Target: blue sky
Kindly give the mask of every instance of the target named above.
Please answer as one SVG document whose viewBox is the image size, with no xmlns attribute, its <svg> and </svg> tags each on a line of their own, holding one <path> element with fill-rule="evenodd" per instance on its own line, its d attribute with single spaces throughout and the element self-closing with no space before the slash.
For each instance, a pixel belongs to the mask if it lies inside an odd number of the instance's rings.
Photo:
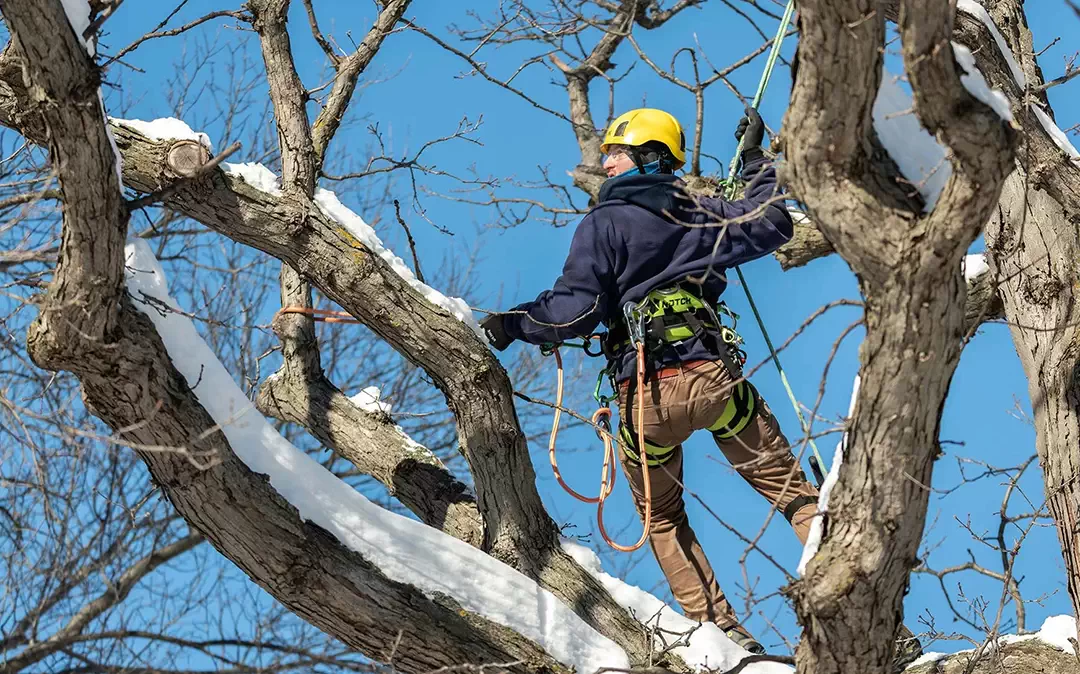
<svg viewBox="0 0 1080 674">
<path fill-rule="evenodd" d="M 457 141 L 434 147 L 429 156 L 443 171 L 536 181 L 545 166 L 554 181 L 568 184 L 566 174 L 580 159 L 569 125 L 479 77 L 461 76 L 469 67 L 416 32 L 406 31 L 391 36 L 366 74 L 373 82 L 353 103 L 353 123 L 334 142 L 341 155 L 327 168 L 337 174 L 363 167 L 372 145 L 366 126 L 377 121 L 394 152 L 407 152 L 430 138 L 452 133 L 461 119 L 484 119 L 475 144 Z M 937 462 L 933 487 L 945 491 L 960 482 L 958 459 L 974 459 L 1002 467 L 1020 464 L 1034 452 L 1034 431 L 1021 416 L 1030 412 L 1026 384 L 1006 326 L 989 325 L 967 346 L 952 385 L 942 424 L 945 456 Z M 492 209 L 424 195 L 426 217 L 454 234 L 443 234 L 406 207 L 425 269 L 435 269 L 450 255 L 466 255 L 477 246 L 481 253 L 475 268 L 473 306 L 496 309 L 528 299 L 549 286 L 560 270 L 574 229 L 532 221 L 508 230 L 495 229 Z M 256 42 L 224 20 L 216 20 L 182 38 L 150 42 L 125 60 L 145 72 L 113 67 L 108 78 L 121 86 L 108 94 L 110 108 L 127 107 L 124 115 L 146 119 L 173 115 L 167 84 L 181 51 L 213 39 L 238 47 L 251 59 L 248 77 L 262 70 Z M 745 272 L 775 342 L 783 342 L 817 307 L 840 298 L 859 298 L 855 278 L 840 257 L 833 256 L 785 274 L 771 257 L 746 266 Z M 990 478 L 947 494 L 931 495 L 926 542 L 935 568 L 968 562 L 968 550 L 990 568 L 1000 569 L 998 558 L 959 524 L 969 520 L 975 532 L 995 530 L 1003 487 L 999 478 Z M 640 35 L 641 46 L 660 64 L 669 64 L 674 51 L 697 41 L 713 63 L 722 68 L 760 44 L 760 37 L 732 10 L 714 2 L 701 9 L 688 10 L 661 29 Z M 726 465 L 711 441 L 704 435 L 687 443 L 687 484 L 730 524 L 753 537 L 768 508 Z M 742 545 L 690 498 L 689 515 L 723 586 L 736 602 L 749 581 L 758 597 L 775 593 L 784 579 L 759 556 L 751 553 L 741 567 Z M 1030 535 L 1017 568 L 1025 598 L 1049 597 L 1028 607 L 1028 627 L 1037 628 L 1045 616 L 1070 612 L 1054 530 L 1040 527 Z M 781 356 L 799 400 L 811 406 L 818 393 L 823 365 L 835 339 L 859 314 L 844 307 L 819 320 Z M 1061 1 L 1045 0 L 1026 4 L 1037 50 L 1062 37 L 1039 58 L 1047 79 L 1062 73 L 1063 59 L 1080 47 L 1075 38 L 1078 20 Z M 647 105 L 666 108 L 689 125 L 693 118 L 694 98 L 638 63 L 616 89 L 616 110 Z M 727 161 L 736 146 L 732 134 L 742 109 L 735 97 L 718 83 L 706 95 L 705 151 Z M 223 131 L 213 112 L 225 93 L 205 86 L 211 75 L 227 76 L 228 52 L 216 50 L 192 84 L 201 97 L 181 113 L 185 120 L 224 145 Z M 533 443 L 533 456 L 540 490 L 554 517 L 584 534 L 594 531 L 593 511 L 566 496 L 551 477 L 542 443 Z M 599 481 L 600 448 L 591 432 L 565 432 L 563 471 L 577 488 L 590 493 Z M 861 333 L 856 331 L 844 342 L 830 370 L 820 414 L 837 420 L 846 412 Z M 323 29 L 344 44 L 366 32 L 374 16 L 372 2 L 316 1 Z M 953 619 L 935 579 L 916 575 L 906 602 L 908 624 L 919 633 L 918 615 L 933 615 L 940 630 L 973 633 Z M 153 3 L 127 3 L 108 24 L 107 55 L 155 26 L 172 7 Z M 293 48 L 305 83 L 311 88 L 325 81 L 324 57 L 308 34 L 301 7 L 293 8 Z M 629 581 L 662 594 L 668 591 L 648 550 L 631 555 L 609 555 L 604 562 L 611 571 L 626 571 Z M 746 623 L 774 650 L 784 650 L 780 638 L 768 633 L 767 620 L 790 638 L 797 633 L 790 613 L 776 596 L 757 607 Z M 418 1 L 408 16 L 449 41 L 448 24 L 471 25 L 460 3 Z M 798 424 L 774 369 L 765 366 L 753 379 L 790 437 L 797 437 Z M 565 91 L 551 83 L 559 74 L 534 65 L 514 83 L 551 109 L 566 110 Z M 800 549 L 787 524 L 777 517 L 760 544 L 794 573 Z M 726 300 L 743 318 L 741 329 L 753 364 L 767 354 L 739 287 L 732 285 Z M 1062 129 L 1080 122 L 1080 80 L 1048 92 Z M 790 88 L 788 68 L 779 66 L 761 110 L 773 129 L 779 127 Z M 622 486 L 606 514 L 622 540 L 636 539 L 639 529 Z M 946 586 L 956 599 L 958 580 L 967 598 L 983 595 L 995 607 L 1001 585 L 969 573 L 953 576 Z M 480 53 L 496 76 L 507 77 L 534 50 L 513 46 Z M 751 94 L 764 60 L 760 58 L 731 78 L 744 93 Z M 173 27 L 221 6 L 220 1 L 193 0 L 173 22 Z M 1040 475 L 1032 468 L 1021 483 L 1036 507 L 1042 503 Z M 597 364 L 589 362 L 580 380 L 581 412 L 591 411 L 586 399 Z M 619 75 L 638 59 L 630 45 L 624 43 L 614 59 Z M 607 91 L 598 84 L 593 92 L 598 124 L 606 109 Z M 449 179 L 423 178 L 422 184 L 442 193 L 457 188 Z M 379 231 L 402 254 L 406 252 L 398 232 L 384 223 Z M 498 4 L 493 0 L 468 3 L 479 16 L 489 16 Z M 409 203 L 408 179 L 401 178 L 395 188 L 404 205 Z M 258 85 L 250 113 L 265 105 L 265 89 Z M 829 462 L 836 440 L 827 438 L 818 443 Z M 394 223 L 388 214 L 361 213 L 371 222 Z M 554 376 L 546 387 L 527 391 L 546 398 L 552 395 Z M 934 650 L 968 647 L 963 641 L 934 644 Z M 257 160 L 248 146 L 233 161 Z M 1031 511 L 1031 507 L 1018 500 L 1010 512 Z M 499 192 L 505 196 L 526 194 L 509 186 Z M 346 194 L 345 202 L 357 207 L 357 197 Z M 553 202 L 552 193 L 529 194 Z M 770 36 L 776 23 L 761 23 Z"/>
</svg>

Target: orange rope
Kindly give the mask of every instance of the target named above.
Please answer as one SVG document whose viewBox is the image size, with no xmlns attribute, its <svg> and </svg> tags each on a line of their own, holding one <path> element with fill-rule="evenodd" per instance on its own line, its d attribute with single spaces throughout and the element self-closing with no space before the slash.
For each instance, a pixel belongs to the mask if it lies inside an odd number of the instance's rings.
<svg viewBox="0 0 1080 674">
<path fill-rule="evenodd" d="M 556 441 L 561 417 L 564 383 L 563 365 L 561 355 L 557 346 L 554 351 L 557 368 L 557 387 L 554 418 L 549 441 L 549 457 L 554 475 L 559 484 L 573 497 L 584 502 L 597 504 L 597 522 L 601 536 L 610 547 L 621 552 L 632 552 L 642 547 L 647 540 L 651 531 L 652 505 L 648 458 L 646 453 L 642 420 L 644 412 L 644 346 L 639 344 L 637 351 L 638 442 L 639 457 L 642 466 L 645 509 L 643 516 L 644 528 L 640 539 L 633 546 L 625 546 L 616 542 L 607 534 L 603 521 L 603 509 L 605 500 L 613 492 L 617 473 L 614 467 L 616 456 L 612 434 L 606 430 L 601 430 L 604 447 L 604 458 L 601 477 L 600 494 L 596 497 L 584 496 L 573 489 L 564 481 L 557 465 L 556 452 Z M 592 423 L 597 426 L 601 418 L 611 418 L 610 407 L 602 407 L 593 414 Z"/>
<path fill-rule="evenodd" d="M 282 307 L 275 315 L 275 319 L 277 315 L 288 314 L 301 314 L 310 316 L 313 320 L 330 323 L 360 324 L 362 322 L 352 317 L 348 312 L 325 309 L 315 309 L 294 305 Z"/>
</svg>

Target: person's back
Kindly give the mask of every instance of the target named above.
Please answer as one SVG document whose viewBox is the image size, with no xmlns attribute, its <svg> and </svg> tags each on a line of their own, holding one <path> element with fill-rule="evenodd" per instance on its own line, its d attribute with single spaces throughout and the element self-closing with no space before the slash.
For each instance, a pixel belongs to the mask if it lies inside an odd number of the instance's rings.
<svg viewBox="0 0 1080 674">
<path fill-rule="evenodd" d="M 752 652 L 764 651 L 738 623 L 686 518 L 682 481 L 682 445 L 695 431 L 708 429 L 727 458 L 746 480 L 790 521 L 803 542 L 816 511 L 817 490 L 807 481 L 769 408 L 741 373 L 741 361 L 714 308 L 726 285 L 724 270 L 770 253 L 791 237 L 793 226 L 777 187 L 775 173 L 760 148 L 765 126 L 754 111 L 738 127 L 744 135 L 743 178 L 747 183 L 744 199 L 690 198 L 674 172 L 684 163 L 685 139 L 676 120 L 660 110 L 634 110 L 614 120 L 603 144 L 609 178 L 600 192 L 600 201 L 578 225 L 564 268 L 553 289 L 507 313 L 490 316 L 482 322 L 492 344 L 501 350 L 517 339 L 540 345 L 588 335 L 602 322 L 609 329 L 604 350 L 610 361 L 619 396 L 621 461 L 640 514 L 646 509 L 638 432 L 644 431 L 646 459 L 651 469 L 652 517 L 649 541 L 676 598 L 689 618 L 717 623 L 732 639 Z M 623 319 L 629 313 L 636 317 L 648 355 L 642 392 L 637 391 L 634 338 Z M 644 392 L 643 414 L 639 414 L 635 397 Z"/>
</svg>

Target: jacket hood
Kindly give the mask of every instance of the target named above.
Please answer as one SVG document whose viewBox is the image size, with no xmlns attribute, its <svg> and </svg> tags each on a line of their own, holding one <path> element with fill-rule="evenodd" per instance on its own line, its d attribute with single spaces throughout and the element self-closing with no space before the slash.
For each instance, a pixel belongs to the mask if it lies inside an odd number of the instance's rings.
<svg viewBox="0 0 1080 674">
<path fill-rule="evenodd" d="M 602 185 L 599 195 L 600 204 L 612 200 L 621 200 L 640 207 L 668 220 L 676 219 L 681 220 L 676 214 L 689 208 L 692 203 L 686 194 L 684 184 L 679 177 L 669 174 L 632 174 L 617 176 L 609 179 Z"/>
</svg>

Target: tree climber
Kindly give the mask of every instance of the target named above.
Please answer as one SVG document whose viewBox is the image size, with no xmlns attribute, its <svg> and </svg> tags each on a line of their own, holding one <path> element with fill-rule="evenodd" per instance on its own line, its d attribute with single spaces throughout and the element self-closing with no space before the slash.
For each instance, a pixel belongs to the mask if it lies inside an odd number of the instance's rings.
<svg viewBox="0 0 1080 674">
<path fill-rule="evenodd" d="M 737 335 L 720 321 L 716 306 L 727 284 L 725 270 L 766 255 L 790 239 L 794 228 L 778 188 L 775 171 L 761 150 L 765 125 L 756 111 L 749 107 L 735 134 L 743 140 L 742 179 L 747 183 L 743 200 L 689 197 L 682 180 L 672 174 L 685 163 L 685 136 L 676 118 L 658 109 L 635 109 L 613 120 L 601 147 L 608 179 L 600 189 L 599 202 L 578 225 L 563 271 L 553 288 L 508 313 L 491 315 L 481 322 L 492 345 L 501 352 L 516 339 L 542 345 L 590 335 L 601 321 L 608 329 L 603 348 L 610 362 L 620 410 L 620 457 L 639 515 L 645 510 L 637 424 L 642 424 L 652 484 L 651 547 L 674 595 L 688 618 L 716 623 L 735 642 L 754 654 L 765 650 L 742 626 L 720 587 L 685 514 L 682 445 L 695 431 L 707 429 L 733 467 L 791 523 L 799 540 L 805 543 L 816 508 L 817 489 L 807 480 L 768 406 L 741 372 L 744 359 Z M 644 418 L 637 416 L 634 339 L 643 341 L 647 353 Z"/>
</svg>

